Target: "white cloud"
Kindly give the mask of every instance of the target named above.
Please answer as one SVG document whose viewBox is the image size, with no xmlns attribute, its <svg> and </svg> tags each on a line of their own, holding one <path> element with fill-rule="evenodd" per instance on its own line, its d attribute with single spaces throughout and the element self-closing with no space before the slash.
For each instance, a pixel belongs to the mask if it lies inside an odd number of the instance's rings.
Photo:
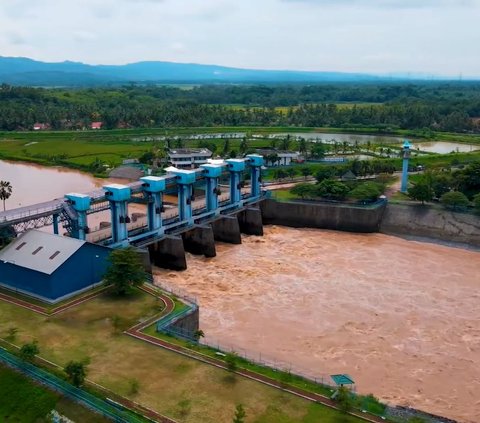
<svg viewBox="0 0 480 423">
<path fill-rule="evenodd" d="M 0 2 L 0 53 L 5 56 L 27 56 L 42 60 L 54 61 L 71 60 L 92 63 L 124 63 L 145 60 L 163 60 L 217 64 L 239 67 L 281 69 L 327 70 L 385 73 L 405 71 L 455 75 L 480 75 L 480 55 L 476 54 L 476 46 L 480 45 L 480 0 L 177 0 L 84 0 L 68 1 L 48 0 L 10 0 Z"/>
</svg>

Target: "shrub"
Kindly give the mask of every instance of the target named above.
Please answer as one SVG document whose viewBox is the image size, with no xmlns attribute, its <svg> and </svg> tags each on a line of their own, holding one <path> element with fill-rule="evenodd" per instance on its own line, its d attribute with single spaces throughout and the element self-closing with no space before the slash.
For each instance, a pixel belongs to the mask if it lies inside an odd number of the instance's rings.
<svg viewBox="0 0 480 423">
<path fill-rule="evenodd" d="M 326 179 L 316 186 L 316 192 L 318 196 L 329 199 L 341 200 L 344 199 L 349 191 L 349 188 L 344 183 L 340 182 L 330 179 Z"/>
<path fill-rule="evenodd" d="M 469 201 L 467 197 L 462 193 L 458 191 L 452 191 L 441 195 L 440 202 L 447 208 L 455 210 L 463 208 L 469 205 Z"/>
<path fill-rule="evenodd" d="M 32 343 L 28 343 L 23 345 L 20 350 L 20 356 L 23 360 L 28 361 L 33 361 L 34 358 L 40 351 L 37 344 L 37 341 L 33 341 Z"/>
<path fill-rule="evenodd" d="M 373 182 L 366 182 L 360 184 L 349 193 L 349 196 L 353 198 L 363 202 L 376 200 L 382 193 L 381 189 L 379 185 Z"/>
</svg>

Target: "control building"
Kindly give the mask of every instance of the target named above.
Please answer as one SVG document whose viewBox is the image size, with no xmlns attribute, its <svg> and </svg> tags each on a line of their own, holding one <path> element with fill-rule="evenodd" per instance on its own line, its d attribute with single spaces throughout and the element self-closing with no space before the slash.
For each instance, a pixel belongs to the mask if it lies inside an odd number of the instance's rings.
<svg viewBox="0 0 480 423">
<path fill-rule="evenodd" d="M 50 303 L 55 303 L 93 287 L 101 282 L 109 263 L 108 259 L 111 249 L 74 238 L 59 236 L 36 230 L 30 230 L 17 238 L 0 252 L 0 285 L 11 290 L 31 296 Z"/>
</svg>

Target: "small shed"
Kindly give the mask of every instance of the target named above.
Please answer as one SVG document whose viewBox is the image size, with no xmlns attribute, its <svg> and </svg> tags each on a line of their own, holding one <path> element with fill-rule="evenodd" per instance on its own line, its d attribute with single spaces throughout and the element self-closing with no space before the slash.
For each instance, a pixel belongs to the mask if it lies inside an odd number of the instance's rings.
<svg viewBox="0 0 480 423">
<path fill-rule="evenodd" d="M 357 176 L 350 170 L 346 171 L 341 177 L 341 180 L 344 181 L 352 181 L 357 179 Z"/>
<path fill-rule="evenodd" d="M 111 249 L 77 239 L 50 234 L 42 231 L 30 230 L 17 238 L 4 249 L 0 251 L 0 286 L 37 298 L 50 303 L 55 303 L 93 287 L 101 282 L 109 263 L 108 259 Z"/>
<path fill-rule="evenodd" d="M 331 378 L 337 386 L 354 385 L 355 383 L 353 379 L 347 374 L 336 374 L 330 376 Z"/>
</svg>

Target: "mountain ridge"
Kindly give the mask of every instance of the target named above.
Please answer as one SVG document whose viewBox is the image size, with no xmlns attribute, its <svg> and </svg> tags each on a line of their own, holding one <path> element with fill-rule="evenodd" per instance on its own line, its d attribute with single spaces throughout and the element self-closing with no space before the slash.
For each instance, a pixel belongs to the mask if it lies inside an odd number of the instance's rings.
<svg viewBox="0 0 480 423">
<path fill-rule="evenodd" d="M 94 84 L 118 84 L 131 82 L 142 83 L 260 83 L 355 82 L 382 80 L 382 77 L 368 74 L 340 72 L 248 69 L 214 65 L 208 65 L 193 63 L 182 63 L 162 61 L 142 61 L 119 65 L 92 65 L 74 61 L 52 62 L 44 62 L 25 57 L 8 57 L 0 56 L 0 82 L 15 85 L 59 86 L 57 85 L 78 86 Z"/>
</svg>

